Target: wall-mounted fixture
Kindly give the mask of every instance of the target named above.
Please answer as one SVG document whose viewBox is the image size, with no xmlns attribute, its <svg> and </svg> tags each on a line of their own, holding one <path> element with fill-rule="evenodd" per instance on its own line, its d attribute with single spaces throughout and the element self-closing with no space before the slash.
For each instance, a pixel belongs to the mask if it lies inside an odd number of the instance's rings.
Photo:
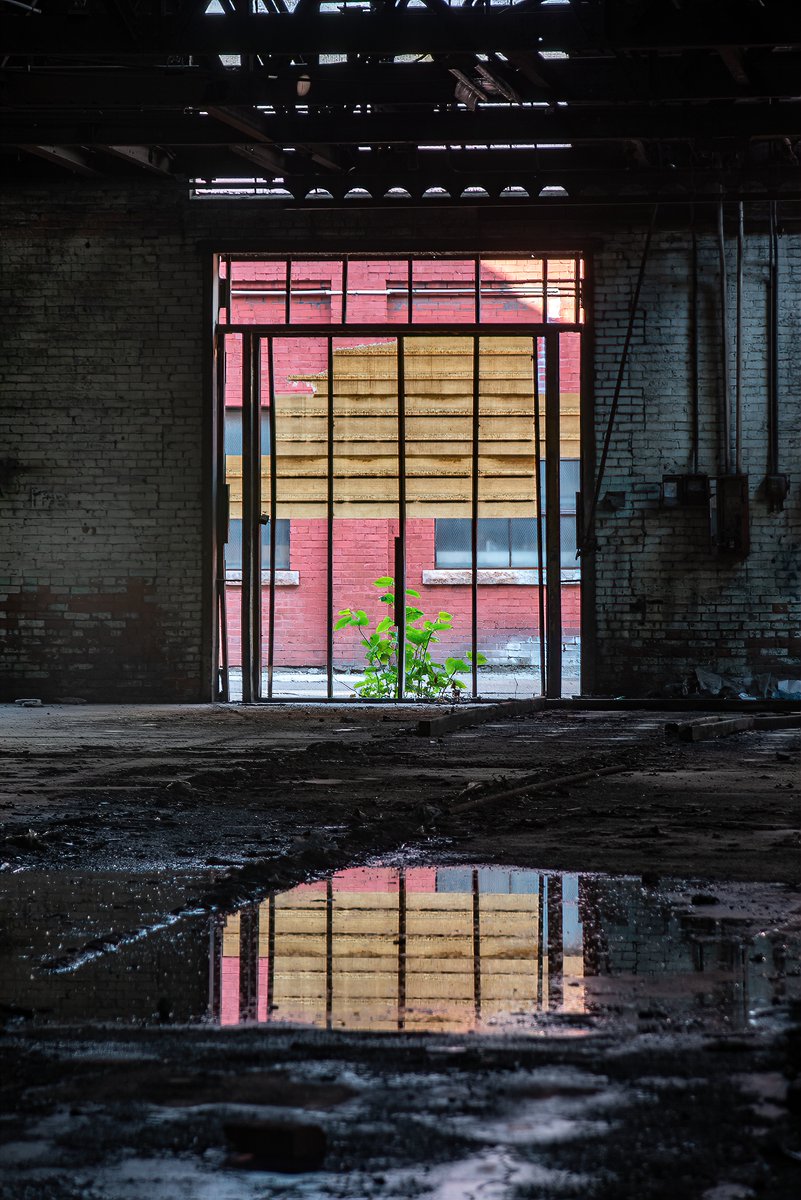
<svg viewBox="0 0 801 1200">
<path fill-rule="evenodd" d="M 709 477 L 704 474 L 667 474 L 663 476 L 660 492 L 660 502 L 663 507 L 700 506 L 705 506 L 709 503 L 710 491 Z"/>
<path fill-rule="evenodd" d="M 709 506 L 711 547 L 717 554 L 735 559 L 747 558 L 750 550 L 750 533 L 748 476 L 743 474 L 730 474 L 716 478 L 711 494 Z"/>
<path fill-rule="evenodd" d="M 783 510 L 785 500 L 790 491 L 789 479 L 786 474 L 770 474 L 765 477 L 762 486 L 762 493 L 768 504 L 769 512 L 774 513 Z"/>
</svg>

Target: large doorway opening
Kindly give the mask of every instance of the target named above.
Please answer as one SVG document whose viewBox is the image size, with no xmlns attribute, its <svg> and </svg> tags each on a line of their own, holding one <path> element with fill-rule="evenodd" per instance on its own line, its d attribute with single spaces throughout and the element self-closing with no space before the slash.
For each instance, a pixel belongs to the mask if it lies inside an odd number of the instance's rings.
<svg viewBox="0 0 801 1200">
<path fill-rule="evenodd" d="M 218 631 L 217 698 L 230 700 L 337 699 L 407 700 L 571 695 L 580 692 L 581 576 L 576 551 L 576 513 L 580 511 L 583 300 L 583 261 L 579 255 L 503 258 L 334 258 L 301 260 L 227 257 L 218 259 L 220 308 L 215 337 L 219 491 L 227 502 L 218 507 L 217 602 Z"/>
</svg>

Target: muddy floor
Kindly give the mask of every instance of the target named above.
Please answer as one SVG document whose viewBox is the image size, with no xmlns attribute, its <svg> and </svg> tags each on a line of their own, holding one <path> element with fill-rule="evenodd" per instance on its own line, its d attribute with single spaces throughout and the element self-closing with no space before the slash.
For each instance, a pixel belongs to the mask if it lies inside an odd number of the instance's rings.
<svg viewBox="0 0 801 1200">
<path fill-rule="evenodd" d="M 494 721 L 432 739 L 416 732 L 429 709 L 319 706 L 182 708 L 66 706 L 0 709 L 1 1058 L 0 1197 L 28 1198 L 428 1196 L 448 1200 L 538 1196 L 794 1198 L 801 1184 L 801 1130 L 799 730 L 778 730 L 685 744 L 664 735 L 675 713 L 550 711 Z M 321 980 L 322 991 L 275 1003 L 279 979 Z M 348 973 L 367 982 L 358 1002 L 338 989 Z M 413 944 L 433 957 L 415 969 Z"/>
</svg>

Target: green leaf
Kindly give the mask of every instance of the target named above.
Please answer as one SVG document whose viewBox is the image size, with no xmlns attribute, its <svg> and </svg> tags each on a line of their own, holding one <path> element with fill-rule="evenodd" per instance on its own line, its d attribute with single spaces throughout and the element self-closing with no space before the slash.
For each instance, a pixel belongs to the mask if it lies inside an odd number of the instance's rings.
<svg viewBox="0 0 801 1200">
<path fill-rule="evenodd" d="M 352 625 L 352 618 L 349 616 L 342 616 L 335 622 L 333 627 L 335 631 L 348 626 Z"/>
<path fill-rule="evenodd" d="M 445 668 L 449 675 L 451 675 L 457 671 L 467 671 L 469 668 L 466 662 L 459 658 L 449 657 L 445 659 Z"/>
<path fill-rule="evenodd" d="M 370 620 L 365 611 L 363 610 L 357 610 L 354 618 L 354 622 L 356 625 L 361 627 L 369 625 Z"/>
<path fill-rule="evenodd" d="M 390 587 L 394 586 L 394 579 L 388 576 L 384 576 L 374 581 L 374 586 L 380 588 Z"/>
<path fill-rule="evenodd" d="M 414 589 L 410 588 L 405 588 L 406 595 L 410 596 L 414 598 L 420 598 L 420 593 Z"/>
<path fill-rule="evenodd" d="M 394 604 L 394 594 L 388 593 L 381 597 L 380 598 L 380 602 L 386 604 Z"/>
<path fill-rule="evenodd" d="M 390 616 L 386 616 L 380 621 L 376 627 L 376 633 L 380 634 L 385 632 L 393 626 L 392 618 Z"/>
</svg>

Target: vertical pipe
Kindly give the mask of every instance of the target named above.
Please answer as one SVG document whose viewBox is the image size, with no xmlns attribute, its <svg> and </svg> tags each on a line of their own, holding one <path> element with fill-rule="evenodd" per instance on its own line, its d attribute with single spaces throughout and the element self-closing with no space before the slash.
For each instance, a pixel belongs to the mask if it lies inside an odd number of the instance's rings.
<svg viewBox="0 0 801 1200">
<path fill-rule="evenodd" d="M 275 632 L 277 514 L 277 454 L 276 431 L 276 398 L 274 368 L 274 341 L 270 337 L 267 344 L 268 352 L 268 376 L 269 398 L 268 418 L 270 473 L 270 514 L 269 537 L 270 561 L 267 672 L 267 698 L 272 699 L 273 691 Z"/>
<path fill-rule="evenodd" d="M 731 470 L 730 425 L 730 383 L 729 379 L 730 341 L 728 313 L 728 287 L 725 245 L 723 201 L 718 203 L 718 240 L 721 335 L 721 377 L 722 399 L 720 410 L 720 427 L 721 463 L 724 474 L 729 474 Z"/>
<path fill-rule="evenodd" d="M 580 318 L 580 279 L 581 257 L 577 255 L 574 258 L 574 322 L 578 326 Z"/>
<path fill-rule="evenodd" d="M 481 318 L 481 262 L 480 258 L 474 258 L 474 320 L 476 325 L 480 324 Z"/>
<path fill-rule="evenodd" d="M 693 213 L 693 222 L 691 246 L 691 293 L 690 316 L 690 365 L 691 389 L 691 472 L 696 475 L 699 470 L 700 411 L 699 392 L 699 345 L 698 326 L 699 314 L 698 291 L 698 243 Z"/>
<path fill-rule="evenodd" d="M 333 337 L 328 337 L 327 349 L 328 401 L 327 416 L 327 524 L 326 593 L 327 597 L 326 616 L 326 651 L 327 699 L 333 699 L 333 616 L 334 594 L 334 370 Z"/>
<path fill-rule="evenodd" d="M 480 377 L 480 338 L 474 334 L 473 342 L 472 435 L 471 485 L 471 656 L 472 698 L 476 699 L 478 695 L 478 668 L 477 655 L 478 633 L 478 522 L 479 489 Z"/>
<path fill-rule="evenodd" d="M 548 258 L 544 256 L 543 261 L 543 323 L 548 323 L 549 318 L 548 313 Z"/>
<path fill-rule="evenodd" d="M 397 634 L 397 681 L 396 694 L 398 701 L 404 698 L 406 668 L 406 622 L 405 618 L 406 598 L 406 425 L 405 402 L 405 340 L 401 335 L 397 340 L 397 426 L 398 448 L 398 537 L 396 541 L 396 558 L 394 574 L 395 614 Z"/>
<path fill-rule="evenodd" d="M 744 252 L 744 204 L 741 199 L 738 206 L 737 253 L 736 268 L 736 349 L 735 374 L 735 473 L 742 474 L 742 375 L 743 355 L 742 334 L 743 322 L 742 318 L 743 298 Z"/>
<path fill-rule="evenodd" d="M 411 325 L 413 321 L 413 260 L 408 258 L 407 263 L 407 323 Z"/>
<path fill-rule="evenodd" d="M 771 201 L 769 209 L 769 272 L 768 295 L 768 436 L 767 475 L 779 474 L 778 376 L 778 243 L 776 203 Z"/>
<path fill-rule="evenodd" d="M 542 495 L 541 426 L 539 382 L 539 339 L 535 336 L 533 344 L 534 430 L 535 475 L 536 531 L 537 557 L 537 588 L 540 694 L 545 697 L 546 685 L 546 661 L 545 598 L 544 562 L 543 558 L 544 536 Z"/>
<path fill-rule="evenodd" d="M 562 648 L 561 590 L 561 518 L 560 487 L 560 371 L 559 356 L 560 350 L 559 333 L 555 331 L 547 334 L 545 338 L 546 364 L 545 424 L 546 430 L 546 486 L 545 505 L 547 609 L 546 618 L 547 640 L 547 664 L 546 695 L 550 698 L 560 698 L 561 692 Z"/>
</svg>

